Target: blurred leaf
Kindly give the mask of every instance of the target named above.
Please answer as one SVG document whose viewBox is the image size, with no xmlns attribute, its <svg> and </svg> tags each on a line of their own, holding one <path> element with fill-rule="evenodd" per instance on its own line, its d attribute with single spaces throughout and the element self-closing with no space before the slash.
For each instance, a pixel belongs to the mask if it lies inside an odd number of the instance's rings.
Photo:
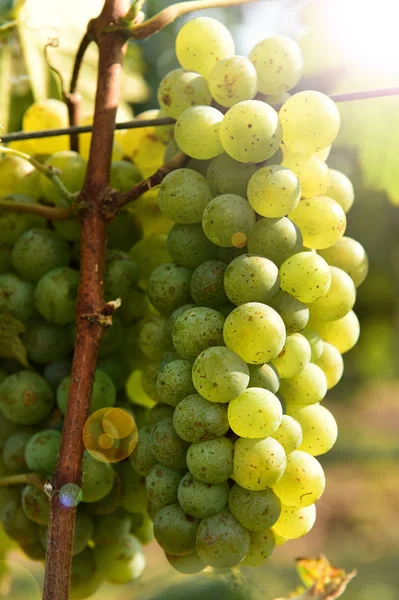
<svg viewBox="0 0 399 600">
<path fill-rule="evenodd" d="M 10 359 L 15 359 L 22 365 L 27 368 L 29 368 L 26 349 L 22 342 L 20 336 L 25 330 L 24 324 L 12 317 L 7 311 L 1 310 L 0 313 L 0 357 Z"/>
<path fill-rule="evenodd" d="M 30 83 L 33 95 L 35 101 L 41 101 L 47 97 L 48 83 L 48 70 L 43 57 L 43 52 L 40 45 L 37 42 L 37 31 L 33 31 L 26 27 L 24 20 L 18 23 L 18 33 L 24 57 L 27 73 L 30 79 Z"/>
<path fill-rule="evenodd" d="M 8 131 L 9 119 L 10 96 L 11 80 L 12 51 L 10 45 L 6 44 L 0 48 L 0 88 L 1 92 L 0 97 L 0 125 L 1 131 Z"/>
</svg>

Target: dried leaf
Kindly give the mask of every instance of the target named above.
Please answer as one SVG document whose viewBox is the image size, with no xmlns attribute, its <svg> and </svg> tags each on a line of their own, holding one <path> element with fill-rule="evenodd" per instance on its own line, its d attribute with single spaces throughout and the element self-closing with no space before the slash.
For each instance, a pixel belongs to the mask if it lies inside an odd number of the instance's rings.
<svg viewBox="0 0 399 600">
<path fill-rule="evenodd" d="M 20 335 L 24 333 L 25 329 L 24 324 L 12 317 L 7 311 L 1 310 L 0 313 L 0 357 L 10 359 L 15 359 L 22 365 L 28 369 L 30 366 L 27 359 L 27 351 L 21 340 Z"/>
</svg>

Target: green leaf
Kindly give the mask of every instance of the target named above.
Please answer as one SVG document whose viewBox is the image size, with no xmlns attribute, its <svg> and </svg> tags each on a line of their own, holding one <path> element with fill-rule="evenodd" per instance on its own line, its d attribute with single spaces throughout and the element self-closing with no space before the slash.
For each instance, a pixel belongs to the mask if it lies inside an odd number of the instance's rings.
<svg viewBox="0 0 399 600">
<path fill-rule="evenodd" d="M 25 329 L 24 324 L 14 318 L 7 311 L 1 310 L 0 313 L 0 358 L 15 359 L 24 367 L 29 368 L 30 366 L 28 362 L 26 349 L 22 342 L 20 335 L 24 333 Z"/>
</svg>

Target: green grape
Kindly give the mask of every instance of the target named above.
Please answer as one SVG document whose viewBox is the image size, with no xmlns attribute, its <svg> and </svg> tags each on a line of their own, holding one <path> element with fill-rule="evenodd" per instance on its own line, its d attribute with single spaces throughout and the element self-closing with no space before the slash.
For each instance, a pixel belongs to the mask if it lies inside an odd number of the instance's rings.
<svg viewBox="0 0 399 600">
<path fill-rule="evenodd" d="M 360 333 L 360 328 L 359 321 L 356 315 L 352 310 L 347 315 L 335 321 L 312 321 L 311 326 L 323 339 L 325 341 L 335 346 L 342 355 L 354 347 L 358 340 Z"/>
<path fill-rule="evenodd" d="M 194 477 L 199 480 L 211 484 L 222 483 L 232 476 L 233 472 L 233 443 L 229 438 L 223 437 L 192 443 L 187 452 L 187 466 Z"/>
<path fill-rule="evenodd" d="M 44 429 L 31 436 L 25 448 L 25 461 L 27 466 L 30 471 L 45 474 L 52 474 L 56 466 L 61 442 L 61 432 L 53 429 Z"/>
<path fill-rule="evenodd" d="M 293 255 L 303 251 L 302 234 L 295 224 L 286 217 L 278 219 L 269 219 L 263 218 L 258 221 L 255 226 L 250 232 L 248 238 L 248 252 L 262 256 L 269 259 L 279 267 L 287 259 Z"/>
<path fill-rule="evenodd" d="M 307 325 L 309 318 L 309 309 L 305 304 L 290 294 L 280 289 L 271 299 L 269 303 L 280 315 L 283 320 L 286 327 L 287 334 L 292 333 L 301 332 Z"/>
<path fill-rule="evenodd" d="M 138 284 L 138 267 L 135 262 L 130 259 L 126 252 L 115 250 L 108 250 L 106 258 L 106 267 L 104 281 L 104 293 L 106 298 L 115 299 L 119 297 L 124 298 L 129 292 L 133 288 Z"/>
<path fill-rule="evenodd" d="M 35 102 L 29 106 L 23 116 L 22 126 L 24 131 L 36 131 L 50 129 L 56 129 L 68 127 L 68 111 L 65 103 L 55 99 L 46 99 L 44 100 Z M 35 139 L 34 145 L 36 154 L 51 154 L 68 149 L 69 143 L 69 139 L 67 135 L 61 136 Z"/>
<path fill-rule="evenodd" d="M 7 505 L 10 501 L 18 505 L 20 502 L 21 492 L 20 487 L 16 486 L 5 486 L 2 490 L 0 496 L 0 515 L 2 515 L 3 511 Z"/>
<path fill-rule="evenodd" d="M 121 483 L 121 488 L 120 507 L 131 514 L 142 513 L 146 512 L 147 502 L 147 498 L 145 484 L 145 478 L 140 476 L 134 471 L 132 466 L 129 461 L 124 461 L 120 463 L 116 463 L 117 473 Z"/>
<path fill-rule="evenodd" d="M 284 379 L 293 377 L 299 374 L 308 364 L 311 358 L 311 350 L 309 342 L 305 337 L 298 333 L 295 333 L 287 336 L 284 346 L 280 353 L 273 361 L 273 365 L 277 368 L 280 378 Z"/>
<path fill-rule="evenodd" d="M 315 152 L 315 156 L 324 162 L 325 161 L 327 160 L 330 154 L 332 147 L 331 143 L 330 145 L 320 150 Z"/>
<path fill-rule="evenodd" d="M 173 328 L 178 318 L 185 312 L 192 309 L 197 308 L 196 304 L 192 303 L 188 303 L 181 306 L 174 311 L 170 317 L 170 321 Z"/>
<path fill-rule="evenodd" d="M 1 182 L 0 187 L 0 196 L 5 197 L 14 193 L 30 195 L 29 183 L 31 174 L 35 171 L 34 167 L 26 160 L 18 156 L 8 155 L 4 155 L 0 160 L 0 178 Z"/>
<path fill-rule="evenodd" d="M 81 226 L 80 221 L 76 218 L 65 220 L 59 220 L 53 221 L 53 225 L 55 230 L 59 236 L 68 241 L 78 243 L 80 242 L 81 232 Z"/>
<path fill-rule="evenodd" d="M 169 319 L 159 315 L 155 315 L 146 318 L 141 323 L 139 328 L 138 341 L 139 348 L 146 357 L 152 360 L 160 360 L 163 356 L 165 352 L 170 350 L 172 346 L 171 331 Z"/>
<path fill-rule="evenodd" d="M 208 78 L 210 91 L 214 99 L 221 105 L 226 107 L 230 107 L 239 102 L 252 99 L 256 95 L 257 89 L 257 74 L 254 66 L 250 60 L 243 56 L 235 55 L 230 57 L 219 60 L 212 69 Z"/>
<path fill-rule="evenodd" d="M 264 161 L 274 155 L 281 143 L 281 129 L 277 112 L 270 106 L 258 100 L 246 100 L 235 105 L 227 111 L 220 127 L 220 138 L 224 151 L 236 160 L 246 163 L 256 163 Z"/>
<path fill-rule="evenodd" d="M 234 42 L 230 33 L 224 25 L 215 19 L 207 17 L 199 17 L 186 22 L 179 31 L 176 40 L 176 53 L 178 60 L 182 67 L 193 70 L 198 72 L 206 78 L 208 77 L 213 67 L 220 60 L 234 55 Z"/>
<path fill-rule="evenodd" d="M 179 484 L 184 474 L 184 470 L 182 469 L 168 467 L 160 463 L 155 464 L 147 475 L 146 480 L 146 491 L 149 500 L 158 507 L 161 507 L 176 503 L 178 498 L 177 493 Z"/>
<path fill-rule="evenodd" d="M 212 192 L 214 195 L 235 194 L 242 197 L 246 197 L 249 179 L 253 176 L 257 169 L 257 165 L 242 163 L 235 160 L 224 152 L 212 160 L 209 165 L 206 173 L 206 177 Z"/>
<path fill-rule="evenodd" d="M 158 396 L 156 385 L 157 379 L 158 374 L 160 370 L 160 362 L 148 362 L 144 367 L 141 376 L 141 381 L 142 387 L 146 394 L 152 399 L 157 402 L 161 399 Z"/>
<path fill-rule="evenodd" d="M 53 395 L 50 387 L 44 378 L 31 371 L 21 371 L 8 376 L 0 386 L 0 408 L 4 416 L 12 422 L 22 425 L 33 425 L 39 423 L 48 417 L 53 407 Z"/>
<path fill-rule="evenodd" d="M 155 458 L 160 462 L 166 466 L 174 468 L 184 468 L 186 465 L 186 454 L 189 444 L 180 438 L 177 434 L 173 426 L 173 420 L 170 418 L 159 422 L 152 428 L 152 451 Z"/>
<path fill-rule="evenodd" d="M 325 397 L 327 390 L 327 380 L 325 375 L 320 367 L 313 363 L 309 362 L 307 366 L 297 375 L 281 381 L 280 391 L 284 398 L 286 404 L 313 404 L 319 402 Z"/>
<path fill-rule="evenodd" d="M 300 228 L 303 238 L 304 245 L 309 248 L 322 249 L 327 248 L 333 245 L 343 237 L 346 227 L 346 216 L 341 206 L 334 200 L 325 196 L 321 196 L 305 200 L 299 204 L 295 210 L 289 215 L 290 219 Z"/>
<path fill-rule="evenodd" d="M 145 557 L 142 551 L 142 547 L 138 539 L 135 536 L 129 535 L 120 540 L 117 544 L 95 548 L 95 556 L 97 567 L 106 580 L 112 583 L 120 585 L 129 583 L 133 580 L 137 579 L 142 573 L 145 567 L 146 561 Z"/>
<path fill-rule="evenodd" d="M 164 419 L 168 418 L 172 418 L 174 413 L 174 408 L 165 404 L 159 403 L 150 409 L 148 416 L 148 421 L 149 425 L 153 426 Z"/>
<path fill-rule="evenodd" d="M 53 153 L 45 162 L 44 165 L 58 171 L 58 176 L 68 192 L 75 193 L 80 191 L 83 185 L 86 172 L 86 161 L 76 152 L 69 150 Z M 43 198 L 50 204 L 59 204 L 63 199 L 61 194 L 54 184 L 45 174 L 40 173 L 40 185 Z"/>
<path fill-rule="evenodd" d="M 173 263 L 167 263 L 158 266 L 153 272 L 148 282 L 148 295 L 151 302 L 158 311 L 169 316 L 173 311 L 181 305 L 189 302 L 191 298 L 189 289 L 192 270 L 185 267 L 179 266 Z"/>
<path fill-rule="evenodd" d="M 186 441 L 193 443 L 208 440 L 222 436 L 227 433 L 229 426 L 226 407 L 222 404 L 211 402 L 202 397 L 198 394 L 191 394 L 185 398 L 177 405 L 173 415 L 173 423 L 176 431 L 180 437 Z"/>
<path fill-rule="evenodd" d="M 229 507 L 232 513 L 239 522 L 248 530 L 260 532 L 273 526 L 280 516 L 280 501 L 273 491 L 269 488 L 264 490 L 254 491 L 248 490 L 240 487 L 236 482 L 230 490 L 228 501 Z"/>
<path fill-rule="evenodd" d="M 267 531 L 255 532 L 250 532 L 250 544 L 248 552 L 241 564 L 244 566 L 249 566 L 253 567 L 258 566 L 262 566 L 267 558 L 273 553 L 276 544 L 274 535 L 272 531 L 266 530 Z"/>
<path fill-rule="evenodd" d="M 280 378 L 276 368 L 271 364 L 264 364 L 262 365 L 248 365 L 249 370 L 250 378 L 248 386 L 250 388 L 256 387 L 257 388 L 262 388 L 276 394 L 279 388 L 280 384 Z"/>
<path fill-rule="evenodd" d="M 130 367 L 127 359 L 122 352 L 117 352 L 99 360 L 98 365 L 99 370 L 105 372 L 113 381 L 116 391 L 120 390 L 124 387 L 130 373 Z"/>
<path fill-rule="evenodd" d="M 145 514 L 143 522 L 139 527 L 133 529 L 132 532 L 143 545 L 146 545 L 152 542 L 154 538 L 153 529 L 153 524 L 151 519 Z"/>
<path fill-rule="evenodd" d="M 11 273 L 5 273 L 0 276 L 0 308 L 8 312 L 18 320 L 24 322 L 35 317 L 37 314 L 34 301 L 35 287 L 33 283 L 23 279 L 18 275 Z"/>
<path fill-rule="evenodd" d="M 190 516 L 200 519 L 206 518 L 223 510 L 227 503 L 229 496 L 229 485 L 226 481 L 216 484 L 211 484 L 200 481 L 194 477 L 191 473 L 187 473 L 181 480 L 178 489 L 178 501 L 183 511 Z"/>
<path fill-rule="evenodd" d="M 195 269 L 192 275 L 190 285 L 190 292 L 193 299 L 197 305 L 217 309 L 229 302 L 224 289 L 224 277 L 227 265 L 221 261 L 211 260 L 202 263 Z"/>
<path fill-rule="evenodd" d="M 108 248 L 116 248 L 128 253 L 133 244 L 140 240 L 143 234 L 143 230 L 140 222 L 137 216 L 127 210 L 123 210 L 108 224 L 107 231 L 107 242 Z"/>
<path fill-rule="evenodd" d="M 294 418 L 300 424 L 303 434 L 303 438 L 299 450 L 309 453 L 313 456 L 317 456 L 328 452 L 334 445 L 336 441 L 338 433 L 337 424 L 333 415 L 329 410 L 319 404 L 315 404 L 307 406 L 287 406 L 287 414 Z"/>
<path fill-rule="evenodd" d="M 118 310 L 119 316 L 124 325 L 133 323 L 140 319 L 149 315 L 152 311 L 147 295 L 139 290 L 131 289 L 124 298 L 121 306 Z M 126 339 L 126 329 L 123 337 Z"/>
<path fill-rule="evenodd" d="M 302 335 L 308 339 L 311 349 L 311 362 L 316 363 L 320 357 L 323 351 L 323 345 L 324 343 L 320 335 L 315 331 L 307 327 L 301 331 L 301 335 Z"/>
<path fill-rule="evenodd" d="M 301 77 L 303 69 L 303 60 L 301 48 L 295 41 L 286 36 L 280 35 L 266 38 L 255 45 L 250 54 L 250 59 L 255 66 L 258 77 L 258 88 L 261 93 L 266 94 L 281 94 L 288 91 L 296 85 Z"/>
<path fill-rule="evenodd" d="M 353 204 L 355 196 L 353 186 L 348 177 L 343 173 L 334 169 L 330 170 L 329 186 L 326 192 L 327 196 L 337 201 L 343 209 L 346 214 L 349 211 Z"/>
<path fill-rule="evenodd" d="M 275 218 L 283 217 L 295 209 L 299 202 L 301 195 L 301 187 L 296 174 L 292 171 L 282 166 L 274 165 L 258 169 L 250 179 L 248 185 L 248 199 L 253 209 L 260 215 L 264 217 Z"/>
<path fill-rule="evenodd" d="M 54 360 L 55 361 L 63 359 L 71 352 L 73 345 L 68 334 L 68 327 L 57 325 L 43 321 L 33 321 L 29 326 L 24 335 L 24 343 L 26 347 L 28 358 L 34 362 L 41 364 L 47 364 Z"/>
<path fill-rule="evenodd" d="M 144 178 L 136 165 L 126 160 L 119 160 L 111 163 L 110 186 L 120 192 L 125 193 L 137 185 Z M 128 219 L 127 215 L 124 216 Z"/>
<path fill-rule="evenodd" d="M 49 499 L 46 494 L 33 485 L 28 485 L 23 488 L 21 501 L 23 510 L 28 518 L 32 521 L 41 525 L 47 525 L 50 513 L 50 508 Z"/>
<path fill-rule="evenodd" d="M 323 371 L 327 380 L 327 389 L 330 389 L 336 385 L 341 379 L 344 369 L 343 359 L 338 349 L 328 342 L 322 342 L 323 346 L 322 354 L 320 356 L 315 362 Z"/>
<path fill-rule="evenodd" d="M 336 267 L 330 267 L 331 271 L 331 284 L 328 291 L 324 296 L 309 304 L 310 315 L 311 319 L 325 321 L 330 321 L 339 319 L 345 316 L 354 306 L 356 298 L 356 288 L 350 276 L 342 270 Z"/>
<path fill-rule="evenodd" d="M 216 197 L 207 204 L 203 214 L 202 223 L 204 231 L 209 240 L 218 246 L 227 247 L 231 247 L 243 244 L 244 246 L 250 232 L 255 225 L 255 214 L 246 199 L 234 194 L 223 194 Z"/>
<path fill-rule="evenodd" d="M 101 518 L 95 520 L 94 526 L 94 530 L 92 538 L 96 546 L 109 546 L 118 543 L 130 534 L 131 520 L 131 516 L 127 513 L 121 510 L 117 511 L 107 515 L 101 516 Z"/>
<path fill-rule="evenodd" d="M 183 168 L 171 172 L 164 178 L 159 187 L 158 196 L 158 203 L 161 210 L 165 215 L 174 221 L 181 224 L 190 224 L 200 222 L 205 207 L 212 198 L 211 190 L 204 176 L 191 169 Z"/>
<path fill-rule="evenodd" d="M 92 413 L 103 408 L 115 406 L 116 398 L 116 390 L 111 378 L 104 372 L 99 369 L 96 370 L 92 388 L 92 392 L 90 408 L 90 412 Z M 69 375 L 63 379 L 57 390 L 57 404 L 62 413 L 65 414 L 66 412 L 70 383 L 70 375 Z"/>
<path fill-rule="evenodd" d="M 36 561 L 43 562 L 45 561 L 45 551 L 41 543 L 36 541 L 37 542 L 33 542 L 25 544 L 20 544 L 20 548 L 28 559 L 32 561 Z"/>
<path fill-rule="evenodd" d="M 82 600 L 96 592 L 102 580 L 101 575 L 98 571 L 95 562 L 94 551 L 88 548 L 78 555 L 79 556 L 74 557 L 72 563 L 71 576 L 70 599 L 73 600 Z"/>
<path fill-rule="evenodd" d="M 327 96 L 317 91 L 302 91 L 291 96 L 284 104 L 279 114 L 283 132 L 283 141 L 290 151 L 305 154 L 311 154 L 324 148 L 332 143 L 338 135 L 340 124 L 340 117 L 338 109 L 333 101 Z"/>
<path fill-rule="evenodd" d="M 249 372 L 248 367 L 242 358 L 229 348 L 222 346 L 216 346 L 205 349 L 197 358 L 194 363 L 192 370 L 193 383 L 197 391 L 200 395 L 213 402 L 219 402 L 224 403 L 232 400 L 244 392 L 248 385 L 249 381 Z"/>
<path fill-rule="evenodd" d="M 182 509 L 178 504 L 173 504 L 161 508 L 157 513 L 154 520 L 154 535 L 161 548 L 166 552 L 176 555 L 183 555 L 192 553 L 195 549 L 197 528 L 198 530 L 199 520 L 185 514 Z"/>
<path fill-rule="evenodd" d="M 170 231 L 168 235 L 168 251 L 173 260 L 180 265 L 194 269 L 204 262 L 215 258 L 216 254 L 216 248 L 208 239 L 204 234 L 201 223 L 193 224 L 175 224 Z"/>
<path fill-rule="evenodd" d="M 221 124 L 223 120 L 223 113 L 216 109 L 210 106 L 195 106 L 187 109 L 177 118 L 175 129 L 175 138 L 179 147 L 184 153 L 193 158 L 202 160 L 211 159 L 224 152 L 220 137 Z"/>
<path fill-rule="evenodd" d="M 26 472 L 27 468 L 25 460 L 25 449 L 28 442 L 32 436 L 33 431 L 25 430 L 18 430 L 7 438 L 4 444 L 3 453 L 3 460 L 6 467 L 13 473 L 21 473 Z"/>
<path fill-rule="evenodd" d="M 124 332 L 122 324 L 118 317 L 114 315 L 112 318 L 112 325 L 107 327 L 104 334 L 101 339 L 100 343 L 99 352 L 99 358 L 102 358 L 108 356 L 118 349 L 122 342 L 124 336 Z M 76 325 L 74 324 L 73 329 L 76 333 Z"/>
<path fill-rule="evenodd" d="M 177 571 L 181 573 L 186 575 L 195 574 L 203 570 L 206 566 L 204 562 L 200 559 L 196 551 L 195 551 L 187 555 L 181 556 L 177 555 L 173 555 L 166 553 L 166 557 L 171 566 Z"/>
<path fill-rule="evenodd" d="M 195 388 L 193 384 L 191 376 L 192 366 L 191 362 L 183 359 L 178 359 L 170 362 L 159 372 L 157 380 L 157 391 L 161 401 L 172 406 L 176 406 L 185 398 L 191 394 L 195 393 Z"/>
<path fill-rule="evenodd" d="M 21 505 L 19 500 L 11 499 L 5 503 L 1 516 L 2 529 L 11 539 L 21 544 L 28 544 L 36 542 L 38 539 L 38 528 L 37 524 L 27 517 Z"/>
<path fill-rule="evenodd" d="M 75 318 L 77 291 L 78 293 L 79 272 L 73 269 L 66 267 L 60 267 L 52 270 L 46 273 L 38 282 L 35 292 L 35 298 L 36 306 L 43 317 L 52 323 L 61 325 L 73 322 Z"/>
<path fill-rule="evenodd" d="M 129 252 L 129 258 L 137 264 L 139 271 L 139 282 L 142 287 L 146 287 L 150 275 L 155 268 L 161 264 L 170 262 L 171 258 L 167 249 L 167 238 L 166 234 L 154 234 L 142 240 L 141 240 L 133 245 Z"/>
<path fill-rule="evenodd" d="M 13 266 L 21 276 L 31 281 L 36 282 L 40 280 L 47 272 L 55 268 L 68 266 L 70 259 L 70 250 L 68 244 L 53 231 L 44 229 L 30 229 L 21 235 L 14 247 L 12 253 L 12 262 Z"/>
<path fill-rule="evenodd" d="M 212 101 L 212 97 L 206 79 L 197 73 L 184 69 L 179 68 L 173 70 L 166 74 L 160 83 L 158 89 L 158 101 L 161 108 L 167 116 L 177 119 L 183 111 L 193 106 L 202 105 L 210 105 Z"/>
<path fill-rule="evenodd" d="M 244 254 L 234 259 L 227 267 L 224 278 L 224 286 L 228 297 L 234 304 L 239 305 L 251 302 L 259 302 L 268 303 L 279 290 L 279 272 L 277 266 L 271 261 L 261 256 Z"/>
<path fill-rule="evenodd" d="M 228 410 L 228 418 L 231 429 L 239 436 L 245 438 L 263 438 L 274 433 L 280 425 L 282 417 L 282 408 L 279 400 L 273 393 L 261 388 L 254 387 L 247 389 L 229 403 Z"/>
<path fill-rule="evenodd" d="M 284 474 L 280 480 L 273 485 L 273 489 L 283 504 L 290 506 L 302 507 L 309 506 L 318 500 L 321 496 L 325 487 L 325 476 L 322 467 L 316 458 L 305 452 L 297 450 L 287 455 L 287 464 Z"/>
<path fill-rule="evenodd" d="M 254 491 L 263 490 L 274 485 L 283 475 L 286 464 L 286 455 L 284 449 L 280 443 L 271 437 L 257 439 L 251 439 L 239 438 L 234 445 L 234 465 L 233 478 L 243 488 Z"/>
<path fill-rule="evenodd" d="M 9 245 L 0 241 L 0 275 L 1 275 L 10 270 L 12 263 L 12 254 L 13 248 Z M 1 215 L 0 220 L 1 222 Z"/>
<path fill-rule="evenodd" d="M 282 165 L 294 173 L 298 180 L 300 187 L 301 196 L 307 199 L 326 194 L 328 188 L 329 178 L 329 170 L 327 165 L 315 155 L 308 156 L 296 153 L 284 152 Z M 294 206 L 292 210 L 297 207 Z"/>
<path fill-rule="evenodd" d="M 41 217 L 27 213 L 20 213 L 4 210 L 0 210 L 0 242 L 7 244 L 14 245 L 25 231 L 34 228 L 40 228 L 45 227 L 46 221 Z M 13 194 L 1 199 L 3 202 L 29 204 L 37 204 L 34 200 L 26 195 L 13 193 Z"/>
<path fill-rule="evenodd" d="M 317 251 L 324 258 L 329 265 L 337 267 L 346 272 L 352 279 L 357 288 L 362 284 L 368 273 L 368 257 L 362 245 L 354 239 L 343 236 L 338 242 L 326 249 Z"/>
<path fill-rule="evenodd" d="M 118 509 L 119 509 L 121 502 L 122 489 L 121 482 L 118 475 L 116 474 L 114 484 L 110 492 L 100 500 L 86 505 L 91 514 L 96 515 L 106 515 L 112 513 Z M 82 493 L 80 490 L 80 496 Z"/>
<path fill-rule="evenodd" d="M 286 336 L 285 326 L 283 321 L 277 312 L 272 308 L 264 304 L 257 302 L 251 302 L 242 305 L 233 310 L 227 318 L 224 327 L 224 340 L 227 346 L 233 350 L 247 362 L 253 364 L 262 364 L 271 360 L 277 356 L 281 351 L 284 345 Z"/>
<path fill-rule="evenodd" d="M 331 283 L 331 269 L 323 258 L 312 252 L 300 252 L 287 259 L 280 267 L 280 285 L 283 290 L 305 303 L 313 302 L 327 293 Z"/>
<path fill-rule="evenodd" d="M 223 327 L 225 320 L 221 313 L 210 308 L 204 307 L 197 307 L 185 311 L 177 318 L 173 328 L 173 343 L 176 350 L 183 358 L 194 360 L 201 352 L 207 348 L 214 346 L 219 346 L 223 344 Z"/>
<path fill-rule="evenodd" d="M 297 420 L 287 414 L 282 416 L 281 424 L 274 433 L 273 436 L 283 447 L 287 455 L 300 447 L 303 438 L 303 434 L 301 426 Z M 296 407 L 288 407 L 292 409 Z"/>
<path fill-rule="evenodd" d="M 129 458 L 130 463 L 135 471 L 139 474 L 145 476 L 149 473 L 157 461 L 153 455 L 151 449 L 152 445 L 151 426 L 144 426 L 139 428 L 138 433 L 138 441 L 136 446 Z"/>
<path fill-rule="evenodd" d="M 312 529 L 316 519 L 316 509 L 315 504 L 310 504 L 312 505 L 301 507 L 282 505 L 280 518 L 273 527 L 273 531 L 286 539 L 296 539 L 305 535 Z"/>
<path fill-rule="evenodd" d="M 107 463 L 99 461 L 94 458 L 85 450 L 83 457 L 83 479 L 82 484 L 83 502 L 97 502 L 109 494 L 113 487 L 115 474 L 111 465 Z"/>
<path fill-rule="evenodd" d="M 197 535 L 196 546 L 199 557 L 208 565 L 217 568 L 230 568 L 239 564 L 245 557 L 249 549 L 250 543 L 250 538 L 249 531 L 240 524 L 228 508 L 202 520 L 198 528 Z"/>
</svg>

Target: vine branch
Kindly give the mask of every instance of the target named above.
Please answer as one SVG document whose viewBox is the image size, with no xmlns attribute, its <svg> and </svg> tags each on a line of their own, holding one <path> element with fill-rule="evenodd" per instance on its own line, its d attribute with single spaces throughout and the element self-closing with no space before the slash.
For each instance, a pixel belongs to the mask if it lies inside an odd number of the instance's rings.
<svg viewBox="0 0 399 600">
<path fill-rule="evenodd" d="M 49 220 L 67 220 L 74 217 L 74 213 L 71 207 L 60 208 L 48 206 L 41 204 L 27 204 L 9 201 L 0 199 L 0 210 L 19 213 L 27 213 L 37 215 Z"/>
<path fill-rule="evenodd" d="M 10 486 L 17 485 L 30 484 L 42 491 L 45 491 L 45 486 L 48 482 L 43 476 L 33 473 L 29 473 L 25 474 L 21 474 L 6 476 L 0 478 L 0 487 Z"/>
</svg>

